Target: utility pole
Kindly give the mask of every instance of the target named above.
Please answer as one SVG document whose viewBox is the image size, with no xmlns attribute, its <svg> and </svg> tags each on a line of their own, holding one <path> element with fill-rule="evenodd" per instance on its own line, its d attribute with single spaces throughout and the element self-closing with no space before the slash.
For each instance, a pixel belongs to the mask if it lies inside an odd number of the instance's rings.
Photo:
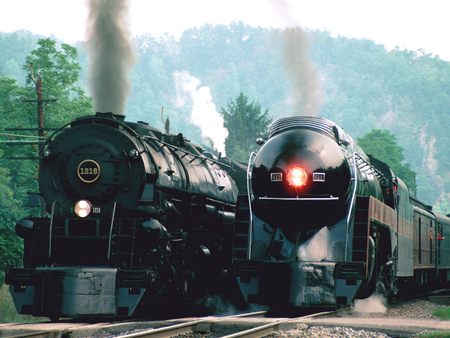
<svg viewBox="0 0 450 338">
<path fill-rule="evenodd" d="M 3 142 L 7 145 L 42 145 L 45 140 L 46 130 L 54 130 L 53 128 L 49 128 L 45 129 L 44 120 L 44 103 L 50 102 L 54 102 L 57 100 L 55 98 L 45 99 L 43 98 L 42 79 L 41 74 L 38 73 L 37 78 L 34 75 L 33 64 L 30 63 L 31 79 L 35 85 L 36 99 L 22 99 L 22 102 L 33 102 L 37 103 L 37 128 L 7 128 L 4 130 L 11 131 L 37 131 L 38 135 L 37 137 L 37 141 L 23 140 L 11 141 Z M 21 156 L 15 156 L 13 157 L 8 157 L 8 159 L 35 160 L 39 157 Z M 39 153 L 39 146 L 38 151 Z"/>
<path fill-rule="evenodd" d="M 38 135 L 40 139 L 45 136 L 44 121 L 44 113 L 43 106 L 45 102 L 54 102 L 57 100 L 53 98 L 49 99 L 43 99 L 42 90 L 42 78 L 40 73 L 38 73 L 37 78 L 35 78 L 33 64 L 30 64 L 31 76 L 32 81 L 35 83 L 35 89 L 37 98 L 36 100 L 30 99 L 24 99 L 23 102 L 37 102 L 37 109 Z"/>
<path fill-rule="evenodd" d="M 43 138 L 44 134 L 44 115 L 43 108 L 42 87 L 42 78 L 40 74 L 39 74 L 37 79 L 35 83 L 36 87 L 37 100 L 37 104 L 38 124 L 38 136 Z"/>
</svg>

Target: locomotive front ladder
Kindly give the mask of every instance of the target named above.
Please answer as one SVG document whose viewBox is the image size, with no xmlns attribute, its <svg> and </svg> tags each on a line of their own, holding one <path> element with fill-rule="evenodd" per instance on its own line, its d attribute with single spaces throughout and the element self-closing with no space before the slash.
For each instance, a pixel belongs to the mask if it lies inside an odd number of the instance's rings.
<svg viewBox="0 0 450 338">
<path fill-rule="evenodd" d="M 353 246 L 352 261 L 360 261 L 366 263 L 366 275 L 367 273 L 367 264 L 369 245 L 369 224 L 368 219 L 369 197 L 363 196 L 365 197 L 359 196 L 356 200 L 356 205 L 354 222 L 353 241 Z"/>
<path fill-rule="evenodd" d="M 232 255 L 233 261 L 244 260 L 248 258 L 249 242 L 249 228 L 250 214 L 248 198 L 247 194 L 243 194 L 238 196 L 233 236 L 233 248 Z"/>
</svg>

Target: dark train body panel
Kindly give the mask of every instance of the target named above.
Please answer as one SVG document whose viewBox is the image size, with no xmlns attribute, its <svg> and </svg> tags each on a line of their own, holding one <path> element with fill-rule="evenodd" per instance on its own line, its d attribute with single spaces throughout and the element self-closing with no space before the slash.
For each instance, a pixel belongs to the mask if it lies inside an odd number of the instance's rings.
<svg viewBox="0 0 450 338">
<path fill-rule="evenodd" d="M 47 206 L 47 216 L 21 219 L 15 229 L 24 240 L 24 268 L 9 268 L 6 277 L 19 313 L 50 317 L 103 316 L 131 316 L 136 310 L 162 312 L 164 307 L 171 308 L 170 299 L 195 301 L 206 292 L 214 293 L 231 284 L 231 241 L 238 187 L 229 174 L 239 172 L 240 168 L 225 158 L 216 159 L 180 135 L 164 134 L 143 123 L 127 123 L 119 116 L 97 112 L 97 115 L 78 119 L 62 128 L 49 139 L 41 150 L 39 178 L 40 193 Z"/>
<path fill-rule="evenodd" d="M 450 238 L 450 227 L 448 226 L 450 223 L 450 217 L 441 215 L 436 215 L 437 230 L 436 237 L 438 241 L 438 250 L 437 248 L 438 255 L 437 259 L 438 263 L 438 267 L 441 269 L 450 269 L 450 241 L 446 240 L 446 239 Z"/>
<path fill-rule="evenodd" d="M 398 292 L 398 288 L 414 279 L 423 284 L 430 280 L 431 275 L 421 270 L 436 272 L 436 256 L 442 258 L 446 249 L 443 242 L 436 246 L 436 217 L 444 218 L 411 202 L 407 187 L 384 162 L 365 154 L 342 129 L 329 120 L 311 117 L 294 117 L 276 120 L 270 128 L 265 142 L 256 154 L 251 155 L 248 168 L 248 194 L 239 196 L 234 235 L 233 260 L 237 278 L 244 298 L 248 301 L 280 308 L 338 307 L 350 304 L 356 298 L 367 298 L 382 286 L 389 296 Z M 426 241 L 423 234 L 419 236 L 418 222 L 428 222 L 421 231 L 426 231 Z M 450 224 L 442 224 L 441 234 L 449 228 Z M 441 281 L 449 281 L 443 270 Z"/>
</svg>

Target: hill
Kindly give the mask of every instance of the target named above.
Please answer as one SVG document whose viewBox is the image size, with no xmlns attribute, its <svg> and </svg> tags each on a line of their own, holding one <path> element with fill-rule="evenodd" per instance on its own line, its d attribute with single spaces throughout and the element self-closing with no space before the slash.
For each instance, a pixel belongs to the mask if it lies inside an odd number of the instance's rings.
<svg viewBox="0 0 450 338">
<path fill-rule="evenodd" d="M 309 31 L 310 48 L 309 54 L 314 66 L 321 99 L 321 115 L 338 123 L 355 139 L 374 129 L 387 129 L 393 133 L 404 152 L 406 160 L 417 174 L 418 197 L 427 203 L 437 205 L 445 212 L 450 209 L 450 138 L 448 131 L 450 112 L 450 63 L 422 51 L 388 50 L 372 41 L 335 37 L 326 32 Z M 193 105 L 192 97 L 181 95 L 178 74 L 184 71 L 192 79 L 196 79 L 192 90 L 198 91 L 202 88 L 209 88 L 213 102 L 218 111 L 243 91 L 252 101 L 256 101 L 274 117 L 290 116 L 293 111 L 290 83 L 287 76 L 283 55 L 283 38 L 280 31 L 262 28 L 254 28 L 238 22 L 230 25 L 204 26 L 185 31 L 178 41 L 167 35 L 161 38 L 145 35 L 136 38 L 137 63 L 132 74 L 132 91 L 127 104 L 126 114 L 128 119 L 147 121 L 162 129 L 160 111 L 162 106 L 171 123 L 171 130 L 180 131 L 196 141 L 199 137 L 199 129 L 190 123 L 190 112 Z M 19 65 L 23 65 L 24 57 L 33 45 L 35 38 L 29 34 L 25 41 L 22 33 L 0 34 L 0 47 L 3 53 L 0 59 L 0 73 L 21 79 Z M 80 61 L 83 68 L 82 83 L 87 84 L 87 58 L 84 45 L 79 45 Z"/>
</svg>

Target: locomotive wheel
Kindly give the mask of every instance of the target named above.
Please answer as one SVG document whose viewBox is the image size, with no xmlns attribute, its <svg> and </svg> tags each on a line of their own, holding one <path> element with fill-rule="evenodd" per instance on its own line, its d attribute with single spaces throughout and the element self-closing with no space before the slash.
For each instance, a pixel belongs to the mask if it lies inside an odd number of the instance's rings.
<svg viewBox="0 0 450 338">
<path fill-rule="evenodd" d="M 379 250 L 380 250 L 379 242 L 380 238 L 379 232 L 375 237 L 374 241 L 371 241 L 371 246 L 374 250 L 374 263 L 371 267 L 372 272 L 370 280 L 367 283 L 358 294 L 356 298 L 361 299 L 367 298 L 376 293 L 385 296 L 389 303 L 395 295 L 397 290 L 396 285 L 396 280 L 394 276 L 394 264 L 391 258 L 384 255 L 380 254 Z"/>
<path fill-rule="evenodd" d="M 378 266 L 378 255 L 376 250 L 377 246 L 376 242 L 371 237 L 370 244 L 370 249 L 372 257 L 368 275 L 369 279 L 363 287 L 361 288 L 356 297 L 358 299 L 364 299 L 369 297 L 375 292 L 377 288 L 378 274 L 379 267 Z"/>
<path fill-rule="evenodd" d="M 377 292 L 384 295 L 387 299 L 389 303 L 391 303 L 397 292 L 396 280 L 394 276 L 393 264 L 384 264 L 381 268 L 379 279 L 377 285 Z"/>
</svg>

